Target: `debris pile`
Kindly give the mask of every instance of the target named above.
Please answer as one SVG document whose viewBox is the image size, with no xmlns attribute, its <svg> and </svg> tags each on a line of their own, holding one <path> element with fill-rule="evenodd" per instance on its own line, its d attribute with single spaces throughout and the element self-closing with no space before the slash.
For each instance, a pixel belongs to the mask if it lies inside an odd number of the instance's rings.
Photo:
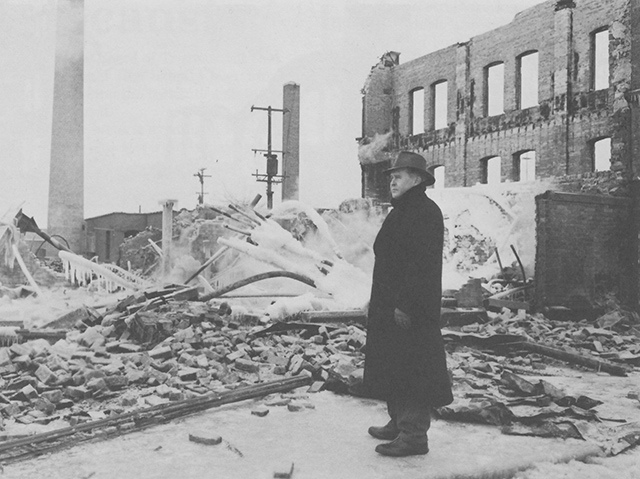
<svg viewBox="0 0 640 479">
<path fill-rule="evenodd" d="M 498 338 L 502 335 L 509 335 L 509 342 L 515 342 L 514 337 L 535 345 L 543 345 L 595 360 L 610 361 L 631 366 L 640 366 L 640 319 L 636 313 L 615 309 L 592 321 L 585 319 L 579 321 L 553 320 L 539 313 L 529 314 L 523 310 L 513 311 L 504 307 L 500 313 L 488 312 L 486 322 L 464 325 L 457 328 L 450 327 L 464 333 L 469 333 L 488 342 L 492 337 Z"/>
<path fill-rule="evenodd" d="M 88 307 L 72 316 L 79 328 L 71 331 L 45 329 L 19 332 L 17 338 L 40 337 L 0 348 L 0 409 L 5 423 L 74 425 L 136 408 L 152 406 L 201 396 L 213 392 L 219 393 L 266 381 L 303 374 L 319 380 L 311 389 L 319 391 L 329 379 L 347 384 L 358 382 L 357 371 L 362 358 L 359 352 L 365 342 L 365 332 L 356 325 L 343 327 L 307 324 L 303 335 L 269 334 L 262 326 L 255 327 L 258 317 L 233 313 L 227 302 L 203 302 L 172 301 L 153 311 L 137 313 L 130 317 L 116 311 L 102 317 Z"/>
<path fill-rule="evenodd" d="M 515 312 L 504 307 L 500 313 L 487 312 L 486 322 L 447 327 L 442 333 L 448 344 L 449 364 L 453 379 L 455 400 L 453 404 L 437 411 L 442 418 L 498 425 L 505 434 L 528 435 L 547 437 L 572 437 L 597 443 L 607 455 L 614 455 L 640 443 L 640 429 L 631 425 L 608 427 L 605 422 L 626 423 L 625 418 L 605 418 L 600 416 L 596 408 L 603 402 L 584 396 L 572 397 L 545 380 L 527 381 L 522 375 L 541 377 L 563 375 L 559 368 L 565 361 L 573 367 L 602 371 L 615 375 L 625 375 L 640 364 L 640 323 L 636 314 L 616 309 L 591 322 L 584 320 L 578 322 L 547 319 L 543 314 L 527 314 L 523 309 Z"/>
<path fill-rule="evenodd" d="M 328 389 L 340 393 L 355 393 L 362 379 L 366 330 L 352 319 L 363 320 L 352 312 L 312 311 L 293 315 L 285 321 L 264 323 L 263 318 L 242 310 L 235 311 L 224 299 L 198 301 L 196 288 L 156 292 L 155 297 L 142 301 L 134 294 L 102 313 L 87 307 L 54 321 L 51 326 L 74 325 L 73 330 L 51 329 L 18 330 L 14 343 L 0 348 L 0 409 L 7 432 L 19 425 L 39 424 L 57 428 L 68 427 L 138 410 L 228 393 L 279 379 L 307 377 L 310 392 Z M 628 430 L 621 438 L 619 429 L 606 427 L 597 412 L 598 398 L 567 395 L 544 380 L 528 381 L 520 375 L 547 376 L 559 362 L 523 349 L 516 338 L 526 341 L 554 337 L 556 346 L 592 335 L 599 336 L 604 348 L 615 344 L 637 352 L 637 329 L 621 319 L 613 324 L 612 314 L 599 319 L 608 329 L 549 320 L 541 315 L 515 314 L 505 309 L 500 313 L 489 313 L 489 322 L 444 329 L 456 401 L 437 412 L 442 418 L 500 425 L 504 433 L 581 438 L 597 442 L 611 455 L 634 445 Z M 302 394 L 267 396 L 254 414 L 268 414 L 268 407 L 285 406 L 292 411 L 312 407 Z M 623 336 L 613 331 L 612 326 L 627 328 Z M 469 347 L 470 340 L 479 342 L 480 348 Z M 472 327 L 473 333 L 461 332 Z"/>
<path fill-rule="evenodd" d="M 0 428 L 12 442 L 29 427 L 46 427 L 63 435 L 73 427 L 89 431 L 104 426 L 114 435 L 141 425 L 247 397 L 265 397 L 252 414 L 267 415 L 270 407 L 285 406 L 293 412 L 313 407 L 306 394 L 324 389 L 339 393 L 360 394 L 364 361 L 366 306 L 370 289 L 370 275 L 354 264 L 370 265 L 372 255 L 369 238 L 355 237 L 343 230 L 340 243 L 334 241 L 332 229 L 345 230 L 342 219 L 371 214 L 364 204 L 345 204 L 342 213 L 321 215 L 301 204 L 289 203 L 267 217 L 250 208 L 231 205 L 226 209 L 208 207 L 205 217 L 181 214 L 174 225 L 188 247 L 186 255 L 197 267 L 182 271 L 183 282 L 157 284 L 144 271 L 97 264 L 66 251 L 59 252 L 69 281 L 108 291 L 131 291 L 129 297 L 98 307 L 81 307 L 40 328 L 15 328 L 0 334 Z M 455 403 L 437 411 L 442 418 L 500 425 L 504 434 L 574 437 L 596 442 L 609 454 L 615 454 L 638 443 L 637 430 L 607 427 L 598 412 L 599 398 L 567 394 L 544 379 L 526 380 L 521 376 L 544 377 L 558 373 L 561 363 L 623 376 L 640 364 L 640 326 L 637 315 L 615 308 L 595 320 L 572 321 L 529 313 L 528 292 L 532 286 L 513 246 L 520 268 L 502 267 L 499 275 L 487 282 L 475 278 L 443 295 L 443 330 L 454 387 Z M 284 298 L 281 287 L 260 289 L 254 283 L 282 278 L 306 290 Z M 156 243 L 146 235 L 150 253 L 162 254 Z M 308 387 L 306 392 L 287 393 L 287 388 Z M 141 266 L 151 272 L 150 258 L 144 258 Z M 241 287 L 249 294 L 229 296 Z M 175 266 L 188 264 L 177 259 Z"/>
<path fill-rule="evenodd" d="M 583 439 L 598 444 L 607 455 L 614 455 L 640 443 L 640 429 L 630 423 L 623 429 L 626 418 L 608 418 L 600 415 L 596 408 L 604 402 L 584 395 L 571 396 L 544 379 L 529 381 L 521 375 L 526 374 L 538 377 L 562 375 L 561 371 L 548 369 L 544 359 L 539 357 L 502 357 L 469 349 L 461 349 L 449 357 L 453 380 L 455 401 L 450 405 L 437 410 L 438 416 L 445 419 L 499 425 L 503 434 Z M 639 435 L 631 441 L 631 433 Z M 521 376 L 513 372 L 520 371 Z"/>
<path fill-rule="evenodd" d="M 134 236 L 127 238 L 120 247 L 120 252 L 118 266 L 131 270 L 139 271 L 145 276 L 150 274 L 157 265 L 157 254 L 152 245 L 158 243 L 162 237 L 162 233 L 158 228 L 148 227 L 146 229 Z"/>
</svg>

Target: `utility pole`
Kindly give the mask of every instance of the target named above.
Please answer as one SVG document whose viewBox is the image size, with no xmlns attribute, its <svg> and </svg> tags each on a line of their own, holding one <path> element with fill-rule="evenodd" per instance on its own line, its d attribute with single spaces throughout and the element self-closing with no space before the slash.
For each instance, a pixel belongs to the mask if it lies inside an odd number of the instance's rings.
<svg viewBox="0 0 640 479">
<path fill-rule="evenodd" d="M 211 175 L 205 175 L 203 171 L 207 169 L 205 168 L 200 168 L 197 173 L 192 176 L 198 176 L 201 187 L 200 192 L 195 192 L 198 196 L 198 204 L 203 206 L 204 202 L 204 195 L 208 193 L 204 193 L 204 178 L 211 177 Z"/>
<path fill-rule="evenodd" d="M 252 106 L 250 111 L 259 110 L 267 111 L 268 117 L 267 150 L 261 149 L 253 149 L 252 152 L 267 152 L 263 155 L 267 158 L 267 170 L 266 174 L 259 174 L 257 170 L 252 176 L 255 176 L 257 182 L 267 182 L 267 208 L 272 210 L 273 204 L 273 192 L 272 185 L 275 183 L 281 183 L 284 177 L 278 174 L 278 163 L 277 156 L 273 152 L 282 153 L 284 152 L 280 150 L 272 150 L 272 142 L 271 138 L 272 124 L 272 112 L 279 112 L 283 113 L 287 111 L 286 109 L 277 109 L 270 106 L 266 107 L 258 107 Z"/>
</svg>

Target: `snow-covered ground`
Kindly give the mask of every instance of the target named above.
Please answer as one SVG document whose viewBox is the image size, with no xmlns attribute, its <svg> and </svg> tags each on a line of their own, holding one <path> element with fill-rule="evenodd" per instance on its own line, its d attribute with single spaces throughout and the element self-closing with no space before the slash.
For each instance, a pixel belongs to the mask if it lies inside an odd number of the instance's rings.
<svg viewBox="0 0 640 479">
<path fill-rule="evenodd" d="M 269 412 L 264 418 L 250 414 L 254 406 L 269 403 L 270 397 L 212 409 L 193 416 L 110 440 L 81 444 L 71 449 L 3 467 L 5 476 L 18 479 L 45 477 L 53 479 L 116 478 L 128 479 L 221 477 L 233 479 L 272 478 L 274 473 L 294 465 L 293 479 L 355 478 L 360 479 L 500 478 L 537 479 L 637 479 L 640 468 L 640 449 L 635 449 L 615 457 L 600 457 L 597 446 L 581 441 L 502 435 L 497 427 L 435 420 L 430 431 L 430 451 L 428 455 L 403 458 L 387 458 L 375 453 L 374 448 L 379 442 L 366 434 L 368 426 L 386 423 L 386 411 L 382 402 L 337 395 L 330 392 L 308 394 L 301 388 L 292 395 L 292 401 L 307 406 L 296 412 L 289 411 L 286 406 L 268 406 Z M 627 390 L 639 384 L 640 374 L 619 378 L 569 370 L 566 376 L 545 379 L 567 388 L 572 393 L 588 394 L 603 401 L 602 413 L 631 421 L 640 421 L 640 407 L 625 397 Z M 223 437 L 222 445 L 206 446 L 188 441 L 189 434 Z"/>
<path fill-rule="evenodd" d="M 265 419 L 249 414 L 254 401 L 215 409 L 169 424 L 103 442 L 81 445 L 72 449 L 5 467 L 5 477 L 99 478 L 206 477 L 273 477 L 273 472 L 295 463 L 293 478 L 349 478 L 516 477 L 520 479 L 559 478 L 594 478 L 639 479 L 640 453 L 639 447 L 615 457 L 598 457 L 599 448 L 584 441 L 505 436 L 496 427 L 435 421 L 431 433 L 432 451 L 425 457 L 394 459 L 381 457 L 373 451 L 376 442 L 365 433 L 368 426 L 385 422 L 384 404 L 322 391 L 299 400 L 311 406 L 294 413 L 282 407 L 272 407 Z M 272 320 L 304 309 L 361 308 L 372 264 L 371 244 L 382 219 L 375 211 L 359 211 L 318 219 L 302 205 L 290 205 L 278 214 L 305 213 L 316 225 L 316 234 L 306 236 L 300 258 L 308 257 L 306 266 L 298 258 L 296 266 L 319 282 L 319 290 L 285 280 L 270 280 L 239 290 L 245 294 L 293 293 L 295 298 L 250 298 L 233 300 L 233 310 L 261 314 L 269 312 Z M 519 201 L 506 189 L 499 193 L 482 190 L 428 192 L 443 208 L 448 234 L 447 265 L 445 271 L 445 287 L 457 288 L 471 276 L 487 276 L 498 271 L 497 258 L 490 254 L 497 249 L 508 264 L 515 258 L 507 256 L 513 243 L 529 272 L 535 250 L 534 237 L 533 196 L 546 188 L 542 184 L 530 187 L 526 202 Z M 39 327 L 83 305 L 97 308 L 118 303 L 129 292 L 105 293 L 94 282 L 87 288 L 77 288 L 62 283 L 44 289 L 42 295 L 18 299 L 0 296 L 0 319 L 22 321 L 26 327 Z M 624 378 L 566 369 L 565 374 L 544 379 L 574 395 L 586 395 L 605 403 L 597 408 L 601 418 L 626 420 L 625 424 L 612 422 L 612 427 L 640 426 L 640 402 L 629 393 L 640 393 L 640 373 Z M 228 262 L 236 278 L 265 271 L 256 258 L 237 256 Z M 215 432 L 226 440 L 226 446 L 204 446 L 187 441 L 192 432 Z M 255 238 L 257 245 L 287 245 L 281 231 L 275 228 L 257 231 Z M 339 275 L 324 275 L 315 267 L 328 257 Z"/>
</svg>

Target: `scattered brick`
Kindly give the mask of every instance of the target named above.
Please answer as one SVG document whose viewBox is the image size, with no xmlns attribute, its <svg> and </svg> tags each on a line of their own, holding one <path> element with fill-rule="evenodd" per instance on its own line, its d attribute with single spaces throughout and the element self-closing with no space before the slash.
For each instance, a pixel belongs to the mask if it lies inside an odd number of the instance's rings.
<svg viewBox="0 0 640 479">
<path fill-rule="evenodd" d="M 62 391 L 58 389 L 54 389 L 56 390 L 46 391 L 41 393 L 41 397 L 51 402 L 52 403 L 56 404 L 63 400 L 64 397 Z"/>
<path fill-rule="evenodd" d="M 26 385 L 20 390 L 19 394 L 23 395 L 27 400 L 37 398 L 39 395 L 37 391 L 34 387 L 30 385 Z"/>
<path fill-rule="evenodd" d="M 222 441 L 222 437 L 214 435 L 203 435 L 199 434 L 197 435 L 193 434 L 189 434 L 189 441 L 194 442 L 199 444 L 210 445 L 219 445 Z"/>
<path fill-rule="evenodd" d="M 183 381 L 192 381 L 196 380 L 198 371 L 200 371 L 198 369 L 190 367 L 186 367 L 181 369 L 180 369 L 178 373 L 179 378 Z"/>
<path fill-rule="evenodd" d="M 169 358 L 173 356 L 173 351 L 170 346 L 166 346 L 162 347 L 159 347 L 155 348 L 150 351 L 149 352 L 149 356 L 154 359 L 164 359 Z"/>
<path fill-rule="evenodd" d="M 9 417 L 14 417 L 20 414 L 21 410 L 19 405 L 15 403 L 11 403 L 3 406 L 1 410 L 3 414 L 4 414 Z"/>
<path fill-rule="evenodd" d="M 302 410 L 305 408 L 303 404 L 292 402 L 286 405 L 289 411 L 293 412 L 297 412 Z"/>
<path fill-rule="evenodd" d="M 128 386 L 129 382 L 126 376 L 119 374 L 115 374 L 117 375 L 105 376 L 104 380 L 107 386 L 111 390 L 117 390 L 122 389 Z"/>
<path fill-rule="evenodd" d="M 130 352 L 128 353 L 138 352 L 142 350 L 141 346 L 133 343 L 117 341 L 118 345 L 117 346 L 118 349 L 124 352 Z M 107 350 L 109 350 L 109 344 L 107 344 Z"/>
<path fill-rule="evenodd" d="M 32 348 L 31 348 L 25 344 L 17 343 L 15 343 L 9 347 L 10 352 L 15 356 L 30 356 L 33 352 Z"/>
<path fill-rule="evenodd" d="M 249 372 L 258 372 L 260 368 L 259 364 L 251 360 L 239 358 L 234 361 L 234 366 L 238 369 Z"/>
<path fill-rule="evenodd" d="M 269 409 L 265 406 L 263 405 L 262 405 L 254 407 L 251 411 L 251 414 L 260 417 L 264 417 L 269 413 Z"/>
<path fill-rule="evenodd" d="M 41 382 L 45 384 L 49 384 L 55 382 L 57 379 L 56 375 L 45 365 L 40 365 L 34 374 Z"/>
<path fill-rule="evenodd" d="M 96 392 L 108 389 L 107 384 L 104 378 L 99 377 L 95 377 L 86 382 L 86 388 L 91 391 L 95 394 Z"/>
<path fill-rule="evenodd" d="M 68 398 L 75 400 L 81 400 L 86 398 L 90 396 L 90 392 L 86 387 L 82 386 L 69 386 L 65 388 L 64 393 Z"/>
<path fill-rule="evenodd" d="M 160 397 L 160 396 L 153 394 L 144 398 L 144 402 L 150 406 L 156 406 L 162 404 L 168 403 L 168 399 Z"/>
<path fill-rule="evenodd" d="M 235 351 L 226 355 L 226 359 L 231 362 L 233 362 L 242 357 L 246 356 L 246 352 L 244 350 L 240 349 L 240 350 Z"/>
<path fill-rule="evenodd" d="M 282 466 L 278 468 L 274 471 L 273 477 L 279 479 L 290 479 L 293 477 L 294 465 L 293 461 L 290 465 Z"/>
<path fill-rule="evenodd" d="M 33 401 L 33 405 L 37 410 L 41 411 L 47 415 L 51 415 L 56 411 L 56 407 L 53 403 L 48 400 L 44 398 L 39 398 Z"/>
<path fill-rule="evenodd" d="M 307 390 L 308 393 L 316 393 L 320 391 L 324 388 L 326 382 L 322 381 L 315 381 L 315 382 L 311 384 Z"/>
</svg>

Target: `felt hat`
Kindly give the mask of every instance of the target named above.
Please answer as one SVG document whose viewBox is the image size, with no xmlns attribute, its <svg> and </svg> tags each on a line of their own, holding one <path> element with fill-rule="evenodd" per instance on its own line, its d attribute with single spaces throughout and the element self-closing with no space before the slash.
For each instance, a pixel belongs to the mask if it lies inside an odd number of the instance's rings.
<svg viewBox="0 0 640 479">
<path fill-rule="evenodd" d="M 427 186 L 433 185 L 435 182 L 435 178 L 432 172 L 427 167 L 425 158 L 416 153 L 408 151 L 400 151 L 397 157 L 393 162 L 391 167 L 384 171 L 390 173 L 395 170 L 406 168 L 416 170 L 422 177 Z"/>
</svg>

